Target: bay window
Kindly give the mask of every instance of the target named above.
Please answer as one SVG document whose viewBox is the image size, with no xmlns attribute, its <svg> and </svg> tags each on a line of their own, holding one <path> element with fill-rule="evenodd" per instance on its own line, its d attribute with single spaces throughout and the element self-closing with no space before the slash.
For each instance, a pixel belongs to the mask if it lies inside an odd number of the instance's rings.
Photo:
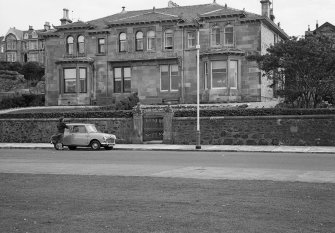
<svg viewBox="0 0 335 233">
<path fill-rule="evenodd" d="M 79 89 L 81 93 L 86 93 L 87 91 L 87 69 L 85 68 L 79 68 Z"/>
<path fill-rule="evenodd" d="M 78 93 L 76 92 L 83 93 L 87 93 L 87 68 L 85 67 L 71 67 L 67 68 L 63 68 L 63 79 L 64 89 L 64 93 Z M 77 89 L 77 85 L 79 85 L 78 87 Z"/>
<path fill-rule="evenodd" d="M 65 68 L 64 71 L 64 93 L 75 93 L 76 91 L 76 68 Z"/>
<path fill-rule="evenodd" d="M 212 61 L 211 64 L 211 85 L 212 89 L 224 89 L 226 88 L 237 89 L 238 69 L 238 61 L 236 60 L 228 60 L 226 61 Z"/>
</svg>

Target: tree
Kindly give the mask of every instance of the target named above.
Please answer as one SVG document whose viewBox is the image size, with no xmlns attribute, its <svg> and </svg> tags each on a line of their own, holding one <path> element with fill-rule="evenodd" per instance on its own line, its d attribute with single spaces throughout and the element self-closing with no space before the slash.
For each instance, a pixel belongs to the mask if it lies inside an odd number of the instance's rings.
<svg viewBox="0 0 335 233">
<path fill-rule="evenodd" d="M 44 75 L 44 67 L 39 64 L 40 63 L 34 62 L 27 62 L 22 66 L 22 70 L 21 72 L 24 76 L 24 78 L 32 84 L 36 84 L 38 81 L 42 81 L 41 80 Z"/>
<path fill-rule="evenodd" d="M 260 68 L 268 78 L 273 80 L 274 85 L 278 85 L 282 88 L 276 93 L 285 99 L 285 102 L 293 107 L 306 108 L 318 108 L 323 101 L 330 101 L 333 105 L 335 101 L 335 41 L 329 37 L 323 36 L 314 36 L 300 39 L 293 37 L 286 41 L 282 41 L 267 49 L 268 54 L 264 55 L 249 56 L 249 60 L 256 60 Z"/>
</svg>

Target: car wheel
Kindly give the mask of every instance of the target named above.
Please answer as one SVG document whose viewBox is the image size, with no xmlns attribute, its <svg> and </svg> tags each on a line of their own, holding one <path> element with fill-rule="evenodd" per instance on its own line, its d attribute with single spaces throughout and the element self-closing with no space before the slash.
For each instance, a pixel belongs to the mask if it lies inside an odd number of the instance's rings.
<svg viewBox="0 0 335 233">
<path fill-rule="evenodd" d="M 62 150 L 63 148 L 63 147 L 62 143 L 55 143 L 53 144 L 55 149 L 58 150 Z"/>
<path fill-rule="evenodd" d="M 74 150 L 78 147 L 75 146 L 68 146 L 69 150 Z"/>
<path fill-rule="evenodd" d="M 98 140 L 94 140 L 90 143 L 90 147 L 94 150 L 99 150 L 101 145 L 100 146 L 100 142 Z"/>
<path fill-rule="evenodd" d="M 104 146 L 105 150 L 113 150 L 113 147 L 111 146 L 105 146 L 105 148 Z"/>
</svg>

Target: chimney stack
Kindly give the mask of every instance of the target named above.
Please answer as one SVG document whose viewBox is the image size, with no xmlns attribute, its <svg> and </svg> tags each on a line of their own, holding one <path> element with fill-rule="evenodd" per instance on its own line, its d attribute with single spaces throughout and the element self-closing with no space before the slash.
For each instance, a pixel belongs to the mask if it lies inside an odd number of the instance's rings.
<svg viewBox="0 0 335 233">
<path fill-rule="evenodd" d="M 30 26 L 29 24 L 29 30 L 33 30 L 33 26 Z"/>
<path fill-rule="evenodd" d="M 69 18 L 69 10 L 65 8 L 63 10 L 63 17 L 64 18 L 60 19 L 61 23 L 61 25 L 66 25 L 64 24 L 72 23 L 72 22 Z"/>
<path fill-rule="evenodd" d="M 316 29 L 320 28 L 319 27 L 318 21 L 316 21 Z"/>
<path fill-rule="evenodd" d="M 270 18 L 270 7 L 271 3 L 270 0 L 261 0 L 260 2 L 262 6 L 262 16 L 264 16 Z"/>
<path fill-rule="evenodd" d="M 50 23 L 49 22 L 45 22 L 44 27 L 45 32 L 46 31 L 50 30 Z"/>
</svg>

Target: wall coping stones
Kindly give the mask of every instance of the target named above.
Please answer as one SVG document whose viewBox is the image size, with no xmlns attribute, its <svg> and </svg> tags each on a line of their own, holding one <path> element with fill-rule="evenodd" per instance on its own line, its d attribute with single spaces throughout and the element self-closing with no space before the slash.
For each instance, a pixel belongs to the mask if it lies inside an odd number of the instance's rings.
<svg viewBox="0 0 335 233">
<path fill-rule="evenodd" d="M 259 119 L 276 119 L 280 118 L 291 119 L 306 119 L 310 118 L 319 119 L 331 118 L 335 118 L 335 115 L 275 115 L 273 116 L 230 116 L 210 117 L 200 117 L 201 120 L 211 120 L 230 119 L 252 119 L 250 118 Z M 183 121 L 194 120 L 198 117 L 174 117 L 172 118 L 178 120 Z"/>
</svg>

